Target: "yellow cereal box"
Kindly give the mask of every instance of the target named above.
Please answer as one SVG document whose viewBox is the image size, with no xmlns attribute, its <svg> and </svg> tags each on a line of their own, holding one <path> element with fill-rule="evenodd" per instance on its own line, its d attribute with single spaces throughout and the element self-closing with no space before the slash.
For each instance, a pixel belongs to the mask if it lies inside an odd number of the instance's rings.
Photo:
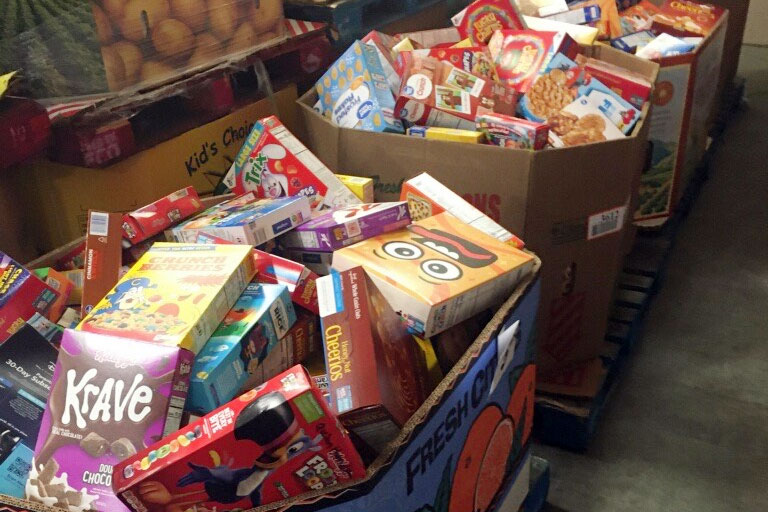
<svg viewBox="0 0 768 512">
<path fill-rule="evenodd" d="M 78 330 L 124 337 L 181 347 L 197 353 L 233 305 L 255 273 L 251 246 L 237 245 L 180 244 L 160 242 L 154 244 L 78 325 Z"/>
<path fill-rule="evenodd" d="M 372 179 L 370 178 L 354 176 L 342 175 L 337 174 L 336 177 L 349 189 L 364 203 L 374 203 L 374 184 Z"/>
<path fill-rule="evenodd" d="M 393 308 L 403 316 L 413 330 L 428 337 L 446 330 L 473 315 L 505 300 L 519 280 L 530 272 L 533 266 L 533 256 L 502 242 L 445 212 L 414 223 L 405 229 L 378 236 L 334 252 L 333 269 L 343 270 L 362 265 Z"/>
</svg>

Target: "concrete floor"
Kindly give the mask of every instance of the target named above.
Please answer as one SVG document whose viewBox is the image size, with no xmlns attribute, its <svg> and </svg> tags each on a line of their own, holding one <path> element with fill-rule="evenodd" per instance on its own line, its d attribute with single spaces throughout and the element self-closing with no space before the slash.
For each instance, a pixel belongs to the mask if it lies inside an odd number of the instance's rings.
<svg viewBox="0 0 768 512">
<path fill-rule="evenodd" d="M 711 512 L 768 512 L 768 135 L 768 48 L 744 47 L 739 74 L 747 79 L 748 108 L 739 113 L 728 128 L 711 176 L 680 233 L 671 257 L 667 277 L 647 316 L 645 334 L 633 354 L 602 419 L 594 442 L 584 455 L 542 446 L 534 451 L 551 461 L 550 511 L 564 509 L 570 512 Z"/>
</svg>

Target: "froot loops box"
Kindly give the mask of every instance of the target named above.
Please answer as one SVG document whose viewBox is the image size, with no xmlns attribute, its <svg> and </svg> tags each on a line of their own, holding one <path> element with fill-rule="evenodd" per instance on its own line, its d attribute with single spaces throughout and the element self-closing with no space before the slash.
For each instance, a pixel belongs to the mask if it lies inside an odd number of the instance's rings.
<svg viewBox="0 0 768 512">
<path fill-rule="evenodd" d="M 303 368 L 295 366 L 136 454 L 125 459 L 114 468 L 113 489 L 130 510 L 146 512 L 166 512 L 170 510 L 214 510 L 221 512 L 250 509 L 309 491 L 316 490 L 365 477 L 365 468 L 350 439 Z"/>
</svg>

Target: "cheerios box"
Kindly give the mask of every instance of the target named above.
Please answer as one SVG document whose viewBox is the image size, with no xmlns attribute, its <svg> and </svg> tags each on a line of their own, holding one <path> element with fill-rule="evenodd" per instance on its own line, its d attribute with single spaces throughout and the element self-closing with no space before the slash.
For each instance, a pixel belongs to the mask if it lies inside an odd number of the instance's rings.
<svg viewBox="0 0 768 512">
<path fill-rule="evenodd" d="M 113 489 L 129 510 L 147 512 L 166 512 L 170 510 L 243 510 L 267 504 L 307 492 L 350 482 L 365 477 L 365 468 L 350 439 L 304 369 L 299 366 L 295 366 L 253 389 L 116 465 L 113 477 Z"/>
<path fill-rule="evenodd" d="M 159 242 L 153 245 L 78 325 L 79 330 L 179 346 L 197 354 L 254 276 L 255 270 L 250 245 L 223 245 L 183 244 Z"/>
<path fill-rule="evenodd" d="M 371 131 L 402 133 L 403 127 L 400 121 L 395 118 L 394 109 L 394 97 L 375 47 L 356 40 L 329 69 L 315 85 L 323 112 L 330 112 L 330 118 L 335 124 L 347 128 L 354 128 Z"/>
<path fill-rule="evenodd" d="M 504 243 L 476 228 L 466 224 L 449 213 L 445 212 L 413 223 L 404 229 L 375 237 L 334 252 L 333 268 L 340 271 L 361 265 L 367 270 L 374 283 L 395 310 L 403 316 L 414 331 L 428 337 L 446 330 L 480 311 L 498 304 L 506 297 L 522 277 L 530 273 L 533 267 L 533 256 Z"/>
</svg>

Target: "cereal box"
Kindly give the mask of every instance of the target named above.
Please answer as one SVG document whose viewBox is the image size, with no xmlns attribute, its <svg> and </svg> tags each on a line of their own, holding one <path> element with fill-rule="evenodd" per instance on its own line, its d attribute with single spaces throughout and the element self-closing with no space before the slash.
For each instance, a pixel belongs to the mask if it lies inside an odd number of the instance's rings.
<svg viewBox="0 0 768 512">
<path fill-rule="evenodd" d="M 36 276 L 7 255 L 0 251 L 0 344 L 18 329 L 24 325 L 25 321 L 32 317 L 36 312 L 50 318 L 52 306 L 59 299 L 59 293 Z"/>
<path fill-rule="evenodd" d="M 280 242 L 285 248 L 296 248 L 330 252 L 380 234 L 396 230 L 408 225 L 411 221 L 406 202 L 390 202 L 388 203 L 374 203 L 351 206 L 334 210 L 316 217 L 281 237 Z"/>
<path fill-rule="evenodd" d="M 488 43 L 488 47 L 496 65 L 497 71 L 501 80 L 521 93 L 526 93 L 533 83 L 539 73 L 547 67 L 551 58 L 557 53 L 562 53 L 572 59 L 578 52 L 578 44 L 565 32 L 553 32 L 526 30 L 502 30 L 495 33 Z"/>
<path fill-rule="evenodd" d="M 73 282 L 62 272 L 57 271 L 50 267 L 43 268 L 34 270 L 34 274 L 57 292 L 60 294 L 51 307 L 49 316 L 56 321 L 60 318 L 67 306 L 72 303 L 79 303 L 79 301 L 74 302 L 70 302 L 70 296 L 75 286 Z"/>
<path fill-rule="evenodd" d="M 607 86 L 613 91 L 626 100 L 636 108 L 641 109 L 650 96 L 652 88 L 651 84 L 644 76 L 621 67 L 599 60 L 581 55 L 577 55 L 575 59 L 578 64 L 584 67 L 587 72 Z"/>
<path fill-rule="evenodd" d="M 169 230 L 175 241 L 192 243 L 197 241 L 199 232 L 203 231 L 208 234 L 239 244 L 260 245 L 292 229 L 308 220 L 311 215 L 309 198 L 302 196 L 295 197 L 283 197 L 276 199 L 265 199 L 234 206 L 225 204 L 219 205 Z"/>
<path fill-rule="evenodd" d="M 549 117 L 548 122 L 550 126 L 550 144 L 555 147 L 564 147 L 623 138 L 624 134 L 605 116 L 594 102 L 589 97 L 580 97 L 558 113 Z"/>
<path fill-rule="evenodd" d="M 426 365 L 417 343 L 411 338 L 404 324 L 360 265 L 318 280 L 321 322 L 323 333 L 326 367 L 330 385 L 331 406 L 345 427 L 354 432 L 379 453 L 399 432 L 400 428 L 420 406 L 426 398 L 430 389 Z"/>
<path fill-rule="evenodd" d="M 123 215 L 122 231 L 124 239 L 133 244 L 143 241 L 162 232 L 172 225 L 196 213 L 202 208 L 202 204 L 194 187 L 190 186 L 177 191 L 135 211 Z"/>
<path fill-rule="evenodd" d="M 323 110 L 331 113 L 331 121 L 344 128 L 353 128 L 371 131 L 403 133 L 403 126 L 394 116 L 394 99 L 386 75 L 379 58 L 377 48 L 356 40 L 329 69 L 315 85 Z"/>
<path fill-rule="evenodd" d="M 394 55 L 398 52 L 393 48 L 397 42 L 394 37 L 374 30 L 370 32 L 360 40 L 375 49 L 381 65 L 383 73 L 393 95 L 397 94 L 400 88 L 401 81 L 399 75 L 394 67 Z M 319 100 L 322 108 L 322 100 Z"/>
<path fill-rule="evenodd" d="M 521 149 L 532 149 L 536 150 L 543 149 L 547 143 L 549 129 L 547 124 L 499 114 L 486 114 L 477 117 L 476 123 L 478 131 L 484 134 L 487 140 L 492 144 L 504 147 L 509 147 Z"/>
<path fill-rule="evenodd" d="M 491 54 L 485 46 L 479 47 L 475 46 L 462 48 L 444 48 L 422 49 L 397 53 L 395 60 L 395 68 L 401 75 L 404 70 L 414 67 L 414 60 L 423 59 L 429 57 L 446 62 L 471 74 L 490 81 L 495 81 L 499 80 Z"/>
<path fill-rule="evenodd" d="M 486 44 L 496 30 L 507 29 L 525 29 L 526 25 L 520 13 L 514 0 L 476 0 L 451 18 L 453 25 L 457 28 L 462 39 L 469 38 L 476 43 Z"/>
<path fill-rule="evenodd" d="M 71 511 L 105 510 L 117 511 L 125 509 L 112 491 L 113 467 L 117 462 L 136 453 L 179 428 L 193 356 L 190 352 L 179 348 L 67 329 L 62 339 L 47 405 L 40 428 L 26 491 L 27 499 Z"/>
<path fill-rule="evenodd" d="M 394 39 L 401 40 L 408 38 L 414 43 L 418 44 L 423 48 L 429 48 L 450 47 L 462 40 L 458 30 L 454 27 L 441 28 L 396 34 Z"/>
<path fill-rule="evenodd" d="M 598 29 L 598 35 L 599 39 L 609 39 L 621 36 L 622 32 L 620 20 L 616 0 L 585 0 L 585 1 L 569 3 L 569 9 L 581 9 L 589 7 L 598 7 L 600 10 L 600 19 L 590 22 L 590 25 Z"/>
<path fill-rule="evenodd" d="M 636 51 L 636 56 L 647 59 L 659 59 L 666 57 L 678 55 L 691 52 L 695 49 L 696 44 L 690 43 L 667 33 L 662 33 L 644 46 Z"/>
<path fill-rule="evenodd" d="M 84 314 L 90 312 L 95 304 L 99 302 L 118 281 L 122 264 L 122 244 L 121 233 L 122 215 L 118 213 L 112 213 L 93 211 L 89 211 L 86 235 L 86 243 L 83 286 L 81 307 Z"/>
<path fill-rule="evenodd" d="M 657 6 L 648 0 L 642 0 L 635 5 L 623 10 L 619 14 L 621 27 L 624 34 L 629 34 L 642 31 L 650 30 L 653 23 L 653 16 L 660 11 Z"/>
<path fill-rule="evenodd" d="M 250 246 L 224 245 L 181 244 L 158 242 L 140 259 L 79 325 L 77 329 L 96 333 L 116 335 L 189 349 L 197 353 L 251 280 L 255 272 Z"/>
<path fill-rule="evenodd" d="M 420 220 L 447 211 L 464 223 L 487 234 L 500 241 L 520 249 L 524 248 L 524 242 L 501 226 L 461 197 L 427 173 L 423 173 L 403 183 L 401 191 L 400 199 L 408 202 L 408 207 L 413 221 Z"/>
<path fill-rule="evenodd" d="M 548 19 L 566 23 L 578 25 L 590 23 L 599 20 L 601 16 L 601 8 L 597 5 L 589 5 L 571 10 L 546 16 Z"/>
<path fill-rule="evenodd" d="M 290 196 L 308 196 L 313 210 L 359 203 L 359 201 L 312 152 L 306 148 L 274 115 L 257 121 L 224 179 L 224 183 L 237 194 L 253 191 L 258 197 L 274 199 Z"/>
<path fill-rule="evenodd" d="M 435 140 L 441 140 L 476 144 L 485 142 L 484 135 L 477 131 L 464 130 L 448 128 L 434 127 L 414 126 L 407 129 L 407 135 Z"/>
<path fill-rule="evenodd" d="M 167 512 L 171 510 L 243 510 L 365 477 L 365 469 L 355 448 L 306 372 L 300 366 L 296 366 L 243 395 L 115 466 L 114 489 L 130 510 L 148 512 Z"/>
<path fill-rule="evenodd" d="M 666 0 L 659 8 L 658 12 L 654 14 L 652 29 L 656 32 L 663 32 L 680 37 L 693 36 L 705 36 L 710 33 L 724 13 L 724 9 L 716 5 L 696 2 L 689 0 Z"/>
<path fill-rule="evenodd" d="M 302 264 L 315 273 L 321 276 L 331 273 L 331 268 L 333 253 L 324 251 L 316 251 L 293 248 L 286 251 L 287 258 Z"/>
<path fill-rule="evenodd" d="M 629 53 L 635 53 L 637 49 L 646 45 L 656 38 L 656 34 L 648 29 L 643 31 L 635 32 L 611 40 L 611 45 L 613 47 Z"/>
<path fill-rule="evenodd" d="M 286 285 L 294 303 L 316 314 L 318 310 L 316 282 L 318 275 L 300 263 L 269 253 L 253 249 L 254 259 L 257 270 L 257 280 L 261 282 Z"/>
<path fill-rule="evenodd" d="M 336 174 L 336 177 L 360 199 L 364 203 L 370 203 L 374 202 L 374 184 L 372 178 Z"/>
<path fill-rule="evenodd" d="M 462 222 L 450 213 L 445 212 L 413 223 L 408 228 L 372 238 L 334 253 L 333 268 L 341 271 L 360 265 L 364 266 L 378 288 L 396 311 L 404 317 L 414 331 L 428 337 L 447 329 L 476 313 L 503 301 L 520 279 L 531 271 L 533 264 L 532 256 Z"/>
</svg>

